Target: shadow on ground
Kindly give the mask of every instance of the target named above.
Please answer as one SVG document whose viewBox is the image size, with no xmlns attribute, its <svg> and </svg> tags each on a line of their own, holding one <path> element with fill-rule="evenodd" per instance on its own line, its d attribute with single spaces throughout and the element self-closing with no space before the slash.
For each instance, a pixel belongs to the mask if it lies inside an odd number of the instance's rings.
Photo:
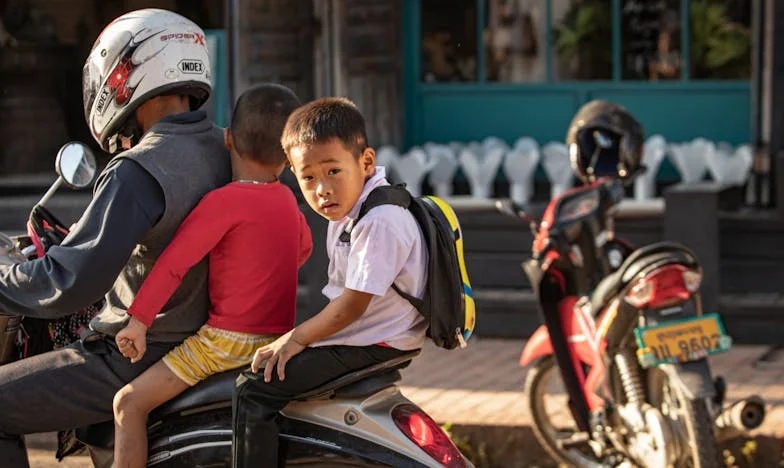
<svg viewBox="0 0 784 468">
<path fill-rule="evenodd" d="M 451 427 L 447 426 L 453 439 L 464 454 L 473 461 L 476 468 L 554 468 L 558 466 L 539 445 L 530 427 L 525 426 L 456 425 Z M 784 439 L 759 435 L 754 437 L 740 437 L 722 443 L 721 447 L 723 451 L 726 467 L 735 468 L 784 467 Z"/>
</svg>

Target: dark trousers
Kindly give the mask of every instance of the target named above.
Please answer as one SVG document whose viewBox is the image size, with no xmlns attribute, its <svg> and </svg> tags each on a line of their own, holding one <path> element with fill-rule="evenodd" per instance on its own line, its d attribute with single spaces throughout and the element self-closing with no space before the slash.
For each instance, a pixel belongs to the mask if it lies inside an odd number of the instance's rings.
<svg viewBox="0 0 784 468">
<path fill-rule="evenodd" d="M 78 342 L 64 348 L 0 366 L 0 461 L 1 466 L 11 468 L 22 468 L 28 465 L 25 447 L 20 436 L 26 434 L 72 429 L 113 419 L 112 403 L 115 392 L 164 356 L 176 343 L 148 343 L 146 354 L 140 362 L 133 364 L 126 358 L 122 356 L 111 338 L 99 338 L 86 343 Z"/>
<path fill-rule="evenodd" d="M 356 347 L 352 346 L 325 346 L 307 348 L 288 362 L 285 369 L 285 380 L 280 382 L 275 371 L 271 383 L 265 383 L 262 370 L 257 374 L 247 371 L 237 377 L 233 399 L 233 468 L 268 467 L 278 467 L 278 429 L 275 416 L 296 396 L 316 388 L 338 377 L 357 370 L 395 358 L 405 353 L 405 351 L 379 346 Z"/>
</svg>

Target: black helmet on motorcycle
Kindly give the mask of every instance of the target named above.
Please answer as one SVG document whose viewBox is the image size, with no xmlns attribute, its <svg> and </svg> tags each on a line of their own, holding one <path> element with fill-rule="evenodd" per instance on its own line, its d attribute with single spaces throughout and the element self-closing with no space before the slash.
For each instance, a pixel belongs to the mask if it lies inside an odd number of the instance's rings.
<svg viewBox="0 0 784 468">
<path fill-rule="evenodd" d="M 642 126 L 625 108 L 612 102 L 601 100 L 595 100 L 585 104 L 575 115 L 569 127 L 566 139 L 571 165 L 577 176 L 584 182 L 590 182 L 599 177 L 608 176 L 618 178 L 626 178 L 641 169 L 642 149 L 644 141 L 644 131 Z"/>
</svg>

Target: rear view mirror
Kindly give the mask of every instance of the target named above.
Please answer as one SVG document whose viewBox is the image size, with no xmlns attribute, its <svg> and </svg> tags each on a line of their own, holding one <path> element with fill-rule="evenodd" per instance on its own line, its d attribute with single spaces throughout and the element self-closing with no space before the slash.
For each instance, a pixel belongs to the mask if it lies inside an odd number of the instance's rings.
<svg viewBox="0 0 784 468">
<path fill-rule="evenodd" d="M 58 174 L 65 182 L 70 187 L 74 189 L 81 189 L 90 185 L 93 181 L 95 177 L 97 167 L 94 155 L 90 148 L 83 144 L 78 142 L 69 142 L 61 147 L 57 155 L 56 162 L 56 170 Z"/>
</svg>

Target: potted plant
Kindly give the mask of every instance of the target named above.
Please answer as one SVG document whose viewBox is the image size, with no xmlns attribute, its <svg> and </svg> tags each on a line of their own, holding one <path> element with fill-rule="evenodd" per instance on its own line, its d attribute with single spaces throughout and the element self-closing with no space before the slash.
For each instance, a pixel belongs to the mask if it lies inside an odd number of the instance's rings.
<svg viewBox="0 0 784 468">
<path fill-rule="evenodd" d="M 559 59 L 567 69 L 569 78 L 586 80 L 605 79 L 611 78 L 612 70 L 612 49 L 611 45 L 612 37 L 610 11 L 606 2 L 590 1 L 574 3 L 564 16 L 563 20 L 553 28 L 553 44 Z"/>
<path fill-rule="evenodd" d="M 751 36 L 749 28 L 740 23 L 733 21 L 729 15 L 726 4 L 712 0 L 693 0 L 690 7 L 691 50 L 692 75 L 696 78 L 727 79 L 748 79 L 751 72 Z"/>
</svg>

